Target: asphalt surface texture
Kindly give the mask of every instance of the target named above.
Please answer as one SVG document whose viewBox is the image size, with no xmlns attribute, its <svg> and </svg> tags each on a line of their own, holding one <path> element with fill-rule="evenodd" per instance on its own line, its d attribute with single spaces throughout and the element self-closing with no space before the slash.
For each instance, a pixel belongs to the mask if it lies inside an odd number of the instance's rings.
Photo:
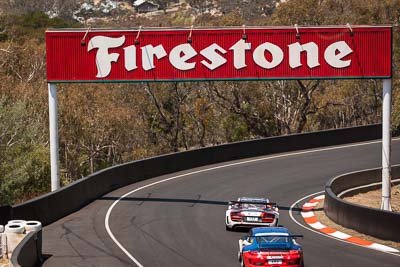
<svg viewBox="0 0 400 267">
<path fill-rule="evenodd" d="M 381 166 L 381 143 L 372 143 L 313 152 L 281 154 L 250 159 L 203 167 L 135 183 L 107 194 L 78 211 L 44 228 L 43 233 L 43 252 L 47 259 L 42 266 L 114 266 L 177 266 L 181 267 L 204 266 L 218 266 L 223 267 L 240 266 L 237 259 L 238 239 L 246 234 L 246 231 L 229 232 L 225 230 L 225 212 L 227 208 L 227 202 L 241 196 L 249 196 L 268 197 L 271 202 L 276 202 L 280 209 L 280 225 L 286 227 L 294 234 L 303 234 L 304 238 L 297 240 L 303 247 L 306 267 L 354 266 L 373 267 L 400 266 L 400 257 L 342 242 L 310 231 L 296 224 L 289 216 L 290 206 L 298 200 L 313 193 L 323 191 L 327 181 L 335 176 L 349 172 Z M 123 198 L 113 207 L 108 220 L 109 229 L 123 248 L 119 247 L 106 230 L 105 217 L 111 205 L 123 195 L 136 189 L 141 189 Z M 392 155 L 392 164 L 400 163 L 400 141 L 393 140 Z M 295 219 L 305 225 L 300 213 L 302 203 L 292 209 Z M 190 172 L 194 173 L 142 188 L 149 184 Z"/>
</svg>

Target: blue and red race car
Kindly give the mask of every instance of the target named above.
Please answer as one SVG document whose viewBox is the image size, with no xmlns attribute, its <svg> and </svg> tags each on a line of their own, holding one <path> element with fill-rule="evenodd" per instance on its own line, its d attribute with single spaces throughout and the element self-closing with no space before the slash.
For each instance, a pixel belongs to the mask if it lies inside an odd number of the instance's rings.
<svg viewBox="0 0 400 267">
<path fill-rule="evenodd" d="M 304 265 L 303 251 L 301 246 L 294 239 L 303 235 L 291 235 L 286 227 L 258 227 L 250 230 L 249 235 L 241 238 L 239 241 L 239 248 L 238 257 L 242 267 L 253 267 L 257 266 L 272 267 L 303 267 Z"/>
</svg>

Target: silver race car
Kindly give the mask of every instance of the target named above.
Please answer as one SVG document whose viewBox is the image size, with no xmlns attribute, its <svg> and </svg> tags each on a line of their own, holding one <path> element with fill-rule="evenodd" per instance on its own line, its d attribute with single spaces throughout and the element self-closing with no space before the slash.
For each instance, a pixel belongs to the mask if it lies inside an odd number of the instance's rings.
<svg viewBox="0 0 400 267">
<path fill-rule="evenodd" d="M 270 202 L 268 198 L 239 197 L 237 201 L 230 201 L 229 204 L 228 209 L 226 212 L 226 230 L 231 231 L 238 227 L 244 227 L 267 226 L 278 226 L 279 216 L 279 212 L 276 203 Z"/>
</svg>

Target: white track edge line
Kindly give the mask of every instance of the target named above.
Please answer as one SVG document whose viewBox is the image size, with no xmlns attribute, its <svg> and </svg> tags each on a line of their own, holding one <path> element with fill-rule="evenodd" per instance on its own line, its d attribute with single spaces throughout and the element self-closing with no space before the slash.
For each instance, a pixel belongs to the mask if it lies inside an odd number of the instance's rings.
<svg viewBox="0 0 400 267">
<path fill-rule="evenodd" d="M 363 246 L 334 237 L 313 229 L 309 227 L 305 226 L 296 220 L 293 215 L 293 208 L 300 202 L 315 195 L 320 194 L 326 192 L 324 191 L 318 191 L 320 192 L 313 193 L 302 198 L 298 200 L 292 204 L 289 210 L 289 215 L 290 217 L 295 223 L 303 228 L 320 235 L 323 236 L 333 239 L 356 246 L 364 248 L 370 249 L 395 256 L 400 257 L 400 254 L 378 250 L 371 247 Z"/>
<path fill-rule="evenodd" d="M 122 196 L 111 205 L 107 211 L 105 218 L 105 227 L 108 234 L 113 241 L 126 255 L 130 259 L 139 267 L 144 267 L 141 263 L 128 252 L 116 238 L 112 232 L 109 225 L 109 220 L 111 213 L 112 209 L 116 206 L 118 202 L 127 196 L 133 193 L 141 190 L 145 188 L 149 187 L 165 182 L 187 176 L 204 172 L 225 168 L 233 166 L 267 160 L 280 158 L 298 155 L 308 154 L 318 152 L 335 150 L 339 149 L 348 148 L 367 145 L 381 143 L 382 141 L 380 140 L 378 141 L 363 142 L 349 145 L 344 145 L 318 149 L 296 152 L 265 157 L 233 163 L 218 166 L 206 169 L 191 172 L 168 178 L 146 185 L 133 190 L 127 193 Z M 400 140 L 400 138 L 395 138 L 391 140 L 394 141 Z"/>
</svg>

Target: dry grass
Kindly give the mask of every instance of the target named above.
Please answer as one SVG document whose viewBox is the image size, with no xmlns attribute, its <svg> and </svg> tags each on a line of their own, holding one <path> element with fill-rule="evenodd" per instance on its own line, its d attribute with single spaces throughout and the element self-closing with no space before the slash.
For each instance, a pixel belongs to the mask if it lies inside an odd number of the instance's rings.
<svg viewBox="0 0 400 267">
<path fill-rule="evenodd" d="M 1 267 L 4 266 L 8 266 L 8 260 L 6 260 L 2 258 L 0 258 L 0 265 Z"/>
<path fill-rule="evenodd" d="M 365 206 L 379 209 L 381 205 L 381 189 L 376 189 L 378 190 L 375 190 L 360 194 L 350 197 L 346 197 L 343 199 L 349 202 L 354 203 Z M 397 186 L 392 186 L 392 196 L 391 200 L 392 210 L 396 212 L 400 212 L 400 185 L 395 185 Z"/>
<path fill-rule="evenodd" d="M 323 210 L 323 206 L 324 202 L 322 200 L 316 207 L 314 212 L 319 221 L 326 226 L 347 234 L 353 236 L 369 241 L 374 242 L 398 249 L 400 249 L 400 243 L 386 240 L 382 240 L 377 238 L 360 233 L 352 229 L 346 228 L 342 226 L 337 224 L 329 219 L 325 214 Z M 369 192 L 357 195 L 350 198 L 345 198 L 345 200 L 350 202 L 355 203 L 369 207 L 380 208 L 381 194 L 381 190 L 375 190 Z M 398 212 L 400 209 L 400 185 L 392 187 L 392 208 Z"/>
</svg>

